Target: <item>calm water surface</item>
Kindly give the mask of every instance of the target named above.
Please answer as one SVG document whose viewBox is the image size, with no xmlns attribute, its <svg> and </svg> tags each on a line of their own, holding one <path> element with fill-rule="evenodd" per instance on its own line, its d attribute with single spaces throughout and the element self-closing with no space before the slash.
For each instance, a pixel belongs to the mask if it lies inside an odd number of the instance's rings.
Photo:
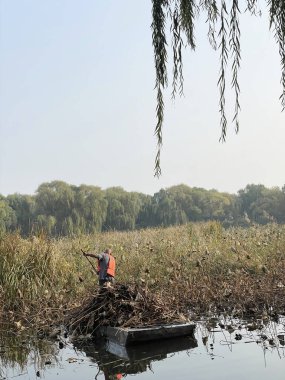
<svg viewBox="0 0 285 380">
<path fill-rule="evenodd" d="M 285 380 L 285 318 L 279 320 L 278 324 L 272 322 L 265 328 L 261 330 L 249 331 L 245 325 L 235 321 L 230 323 L 226 321 L 224 326 L 217 323 L 208 323 L 198 324 L 194 339 L 187 338 L 162 341 L 127 349 L 110 342 L 95 344 L 89 341 L 82 341 L 75 344 L 66 339 L 61 340 L 64 346 L 58 342 L 43 341 L 37 342 L 30 341 L 21 336 L 0 337 L 0 379 L 21 379 L 70 380 L 87 379 L 111 380 L 123 378 L 175 380 L 184 378 L 199 379 L 221 379 Z"/>
</svg>

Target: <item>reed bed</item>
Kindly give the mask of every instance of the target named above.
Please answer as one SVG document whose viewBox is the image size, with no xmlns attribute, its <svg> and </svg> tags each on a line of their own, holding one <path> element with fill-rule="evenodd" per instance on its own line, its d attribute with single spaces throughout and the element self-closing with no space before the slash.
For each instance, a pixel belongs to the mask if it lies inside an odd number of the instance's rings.
<svg viewBox="0 0 285 380">
<path fill-rule="evenodd" d="M 8 234 L 0 239 L 0 311 L 2 321 L 7 319 L 21 329 L 27 326 L 41 326 L 56 320 L 63 320 L 70 311 L 81 305 L 83 299 L 90 297 L 98 291 L 97 279 L 90 264 L 81 254 L 81 250 L 101 252 L 107 247 L 112 248 L 117 264 L 117 281 L 121 284 L 139 287 L 163 300 L 175 310 L 188 308 L 192 315 L 221 312 L 231 313 L 237 316 L 272 315 L 285 312 L 285 226 L 276 225 L 254 226 L 246 229 L 238 228 L 224 229 L 217 221 L 162 229 L 150 229 L 131 232 L 111 232 L 70 238 L 52 239 L 42 234 L 25 239 L 18 234 Z"/>
</svg>

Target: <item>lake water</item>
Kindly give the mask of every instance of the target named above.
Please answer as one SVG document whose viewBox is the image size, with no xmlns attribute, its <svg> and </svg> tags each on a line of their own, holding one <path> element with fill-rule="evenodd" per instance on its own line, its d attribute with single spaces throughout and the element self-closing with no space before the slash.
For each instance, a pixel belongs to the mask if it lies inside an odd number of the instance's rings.
<svg viewBox="0 0 285 380">
<path fill-rule="evenodd" d="M 214 321 L 198 323 L 194 339 L 186 338 L 174 339 L 146 344 L 127 349 L 111 342 L 99 342 L 95 344 L 90 341 L 80 341 L 75 344 L 64 338 L 59 341 L 54 342 L 42 340 L 34 341 L 21 335 L 0 336 L 0 380 L 21 379 L 69 380 L 88 379 L 113 380 L 122 378 L 174 380 L 189 378 L 197 380 L 202 379 L 221 380 L 225 379 L 278 380 L 285 380 L 285 318 L 280 318 L 278 323 L 271 322 L 265 327 L 252 331 L 248 325 L 239 321 Z"/>
</svg>

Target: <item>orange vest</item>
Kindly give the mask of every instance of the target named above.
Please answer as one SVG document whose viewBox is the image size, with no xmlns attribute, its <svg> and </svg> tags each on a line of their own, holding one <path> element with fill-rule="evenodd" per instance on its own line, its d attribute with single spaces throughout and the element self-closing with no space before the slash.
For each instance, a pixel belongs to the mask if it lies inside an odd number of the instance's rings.
<svg viewBox="0 0 285 380">
<path fill-rule="evenodd" d="M 107 274 L 113 277 L 115 277 L 115 258 L 111 255 L 108 254 L 109 258 L 107 269 Z M 98 259 L 98 266 L 97 271 L 99 274 L 100 270 L 100 262 Z"/>
</svg>

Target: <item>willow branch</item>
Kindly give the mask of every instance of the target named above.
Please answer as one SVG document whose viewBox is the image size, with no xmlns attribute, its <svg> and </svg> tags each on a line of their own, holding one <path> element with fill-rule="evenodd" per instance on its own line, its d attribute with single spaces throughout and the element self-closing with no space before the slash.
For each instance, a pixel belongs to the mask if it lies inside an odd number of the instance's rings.
<svg viewBox="0 0 285 380">
<path fill-rule="evenodd" d="M 221 24 L 219 32 L 219 37 L 221 41 L 219 45 L 220 51 L 220 76 L 218 82 L 219 89 L 220 93 L 220 99 L 219 101 L 221 117 L 220 122 L 222 130 L 221 133 L 220 141 L 225 141 L 227 132 L 227 121 L 225 109 L 225 90 L 226 86 L 225 82 L 226 78 L 226 69 L 228 57 L 227 36 L 227 29 L 228 25 L 227 18 L 227 10 L 225 0 L 222 0 L 221 7 L 221 14 L 220 18 L 221 20 Z"/>
<path fill-rule="evenodd" d="M 240 52 L 240 37 L 239 18 L 238 16 L 240 12 L 238 5 L 238 0 L 233 0 L 230 17 L 230 49 L 232 53 L 233 58 L 232 69 L 232 79 L 231 83 L 233 88 L 235 92 L 235 111 L 233 121 L 235 121 L 235 128 L 236 134 L 239 130 L 239 122 L 238 117 L 240 109 L 239 96 L 240 92 L 240 88 L 238 82 L 238 71 L 240 67 L 240 61 L 241 57 Z"/>
</svg>

